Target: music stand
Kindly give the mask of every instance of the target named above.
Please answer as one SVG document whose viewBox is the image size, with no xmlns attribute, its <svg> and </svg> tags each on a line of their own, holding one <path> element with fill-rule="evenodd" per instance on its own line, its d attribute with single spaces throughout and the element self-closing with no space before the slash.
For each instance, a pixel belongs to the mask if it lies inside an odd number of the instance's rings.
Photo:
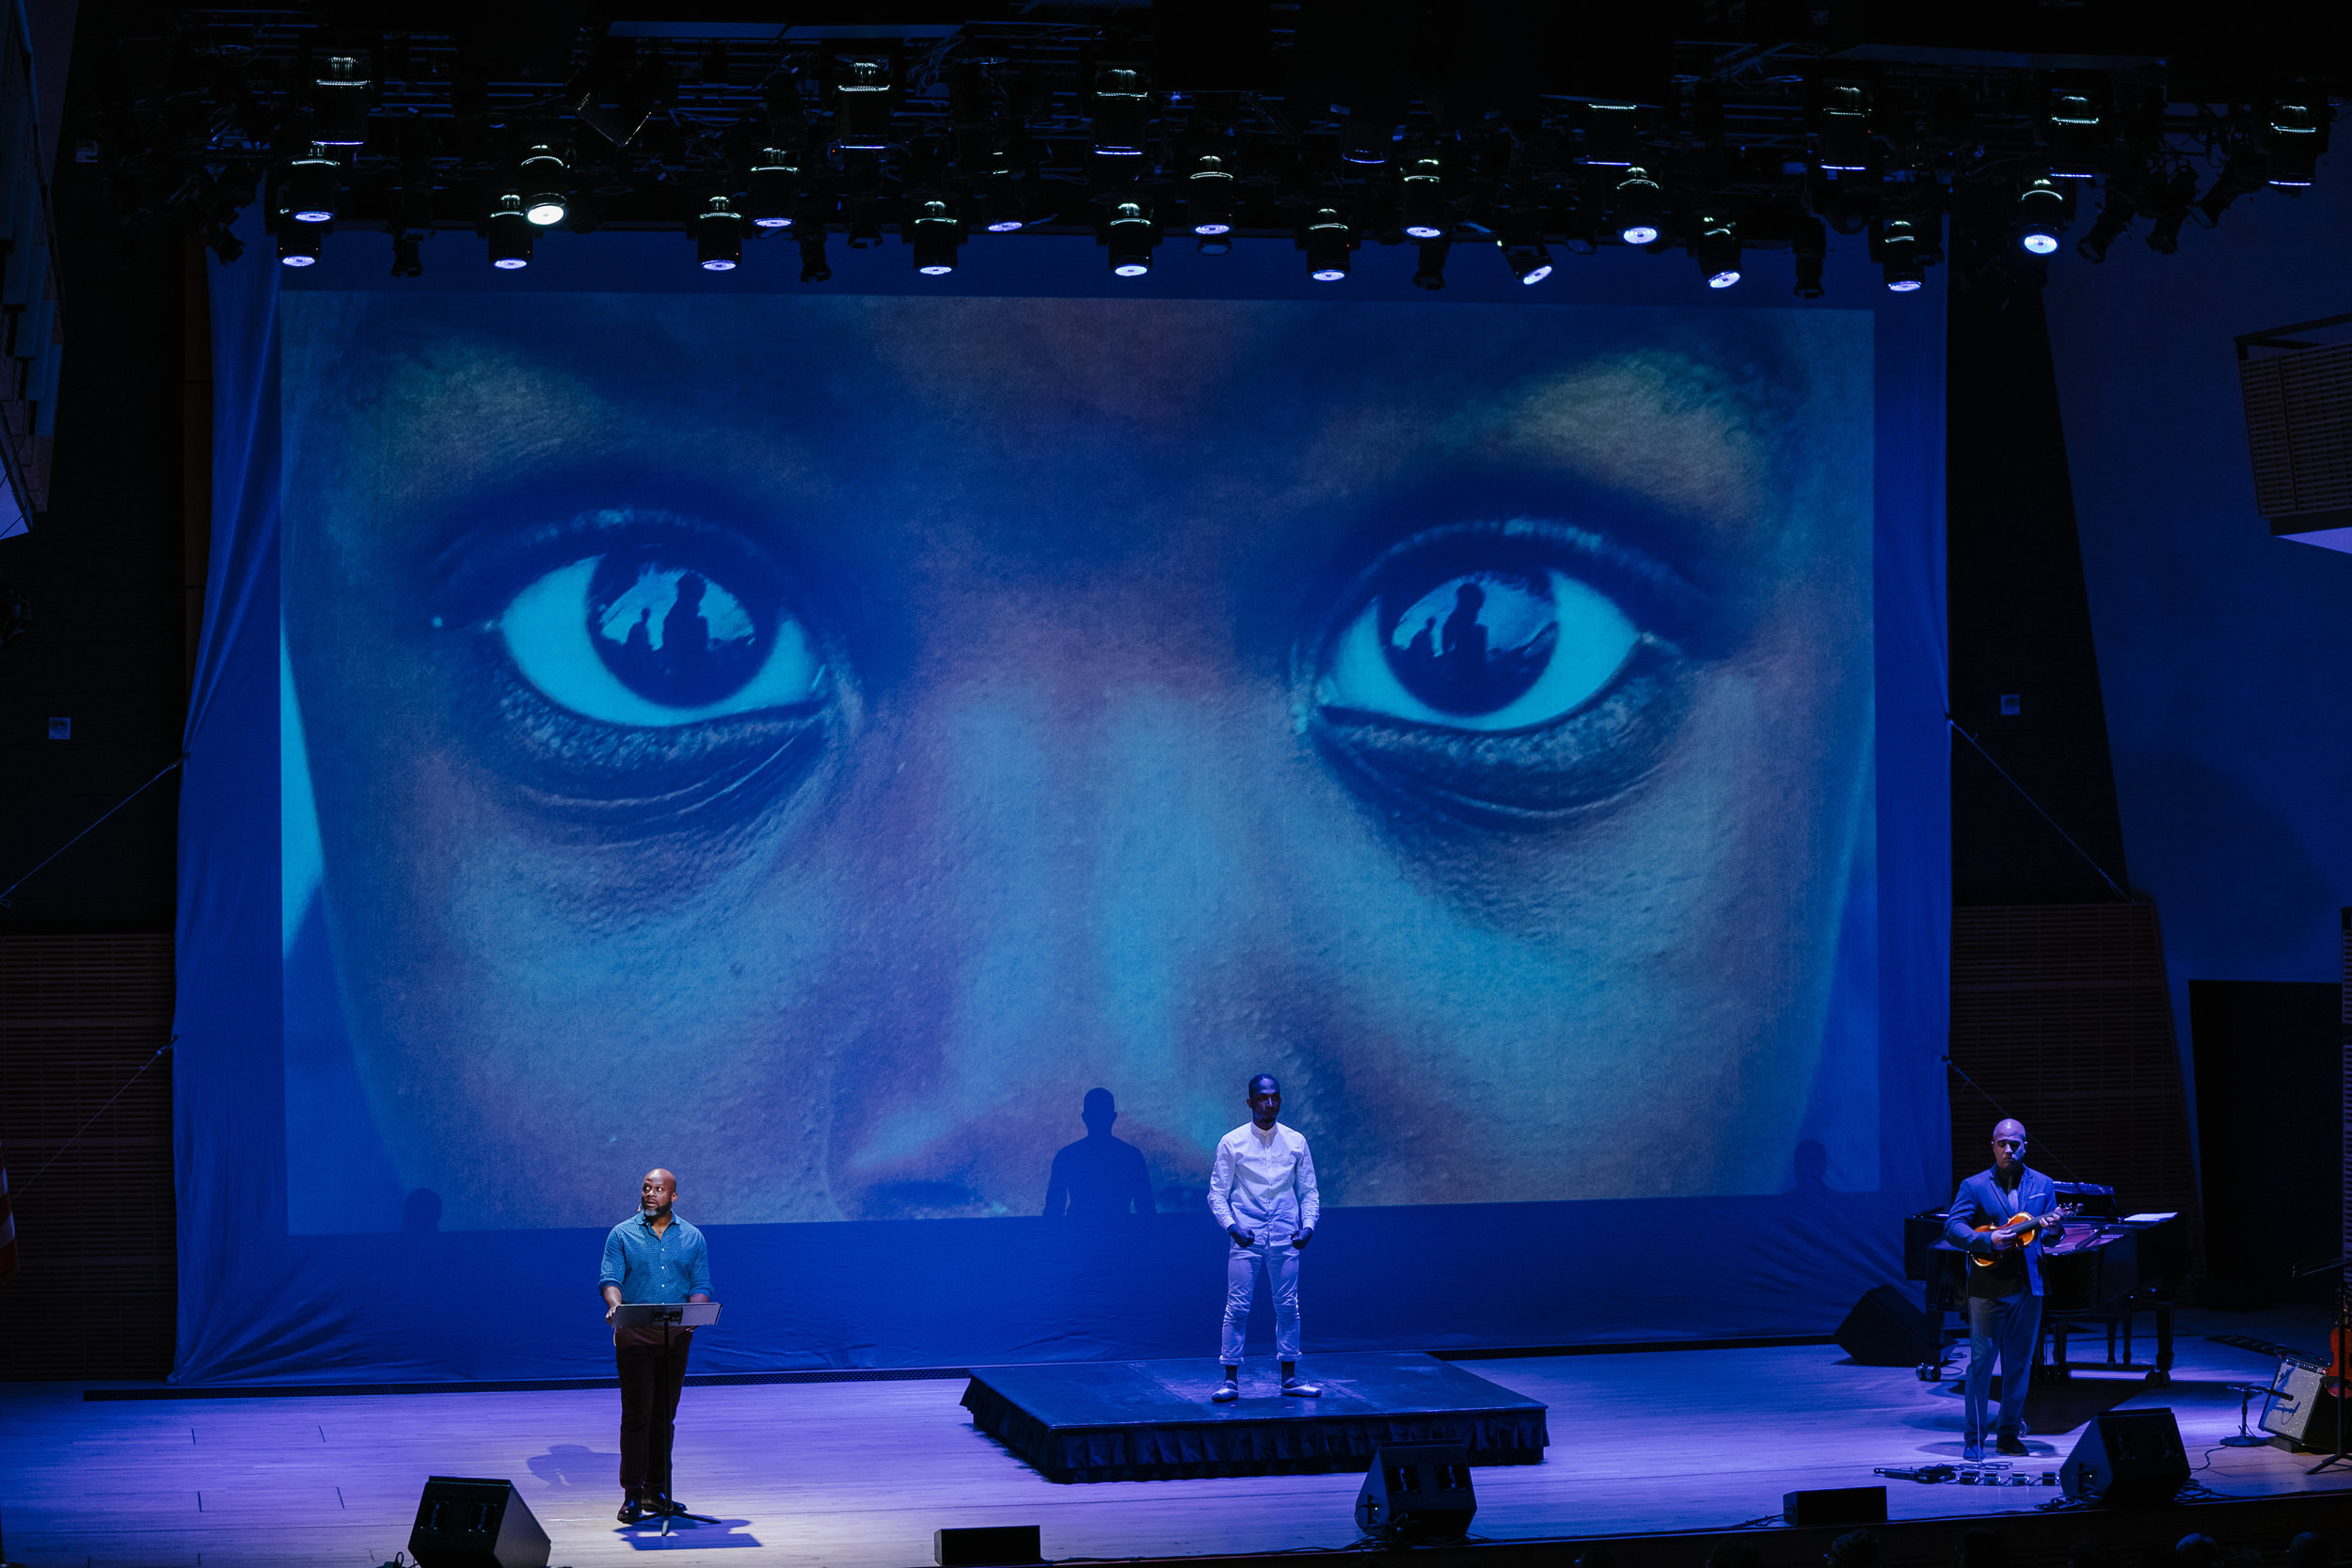
<svg viewBox="0 0 2352 1568">
<path fill-rule="evenodd" d="M 612 1322 L 615 1329 L 662 1329 L 660 1360 L 660 1381 L 656 1397 L 666 1394 L 670 1329 L 705 1327 L 715 1324 L 721 1313 L 720 1304 L 712 1302 L 667 1304 L 654 1303 L 621 1303 L 615 1307 Z M 716 1517 L 663 1511 L 660 1534 L 668 1536 L 673 1518 L 715 1525 L 721 1522 Z M 670 1503 L 675 1487 L 675 1452 L 668 1454 L 662 1500 Z"/>
<path fill-rule="evenodd" d="M 2329 1375 L 2322 1380 L 2321 1388 L 2335 1395 L 2334 1416 L 2335 1442 L 2333 1452 L 2306 1474 L 2316 1474 L 2352 1459 L 2346 1450 L 2347 1409 L 2352 1409 L 2352 1387 L 2346 1387 L 2346 1380 L 2336 1375 L 2343 1370 L 2345 1357 L 2352 1354 L 2352 1253 L 2330 1262 L 2295 1271 L 2292 1277 L 2296 1279 L 2336 1271 L 2338 1276 L 2336 1315 L 2329 1348 Z"/>
</svg>

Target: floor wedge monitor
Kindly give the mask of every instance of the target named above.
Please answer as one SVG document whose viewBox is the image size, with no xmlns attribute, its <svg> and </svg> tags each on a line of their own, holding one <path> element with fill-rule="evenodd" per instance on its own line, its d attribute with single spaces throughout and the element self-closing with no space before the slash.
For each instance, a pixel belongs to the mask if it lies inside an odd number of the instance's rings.
<svg viewBox="0 0 2352 1568">
<path fill-rule="evenodd" d="M 550 1541 L 509 1480 L 434 1476 L 427 1479 L 407 1548 L 420 1568 L 548 1568 Z"/>
<path fill-rule="evenodd" d="M 1467 1534 L 1476 1507 L 1467 1449 L 1460 1443 L 1383 1444 L 1375 1449 L 1356 1503 L 1356 1522 L 1365 1535 L 1399 1542 L 1456 1540 Z"/>
<path fill-rule="evenodd" d="M 2060 1471 L 2060 1483 L 2067 1498 L 2116 1507 L 2156 1506 L 2170 1502 L 2189 1481 L 2190 1469 L 2172 1410 L 2161 1408 L 2115 1410 L 2092 1418 Z"/>
</svg>

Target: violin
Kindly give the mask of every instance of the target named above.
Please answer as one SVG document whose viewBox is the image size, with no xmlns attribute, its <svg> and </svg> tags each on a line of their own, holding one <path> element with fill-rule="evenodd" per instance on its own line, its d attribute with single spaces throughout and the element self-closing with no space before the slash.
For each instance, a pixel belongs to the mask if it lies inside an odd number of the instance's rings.
<svg viewBox="0 0 2352 1568">
<path fill-rule="evenodd" d="M 2038 1216 L 2021 1212 L 2003 1224 L 1976 1226 L 1974 1229 L 1980 1234 L 1999 1232 L 2014 1236 L 2020 1247 L 2030 1244 L 2042 1227 L 2058 1222 L 2076 1206 L 2062 1206 L 2045 1215 Z M 1970 1260 L 1975 1266 L 1986 1268 L 1996 1266 L 2002 1254 L 1996 1252 L 1990 1255 L 1970 1253 Z"/>
</svg>

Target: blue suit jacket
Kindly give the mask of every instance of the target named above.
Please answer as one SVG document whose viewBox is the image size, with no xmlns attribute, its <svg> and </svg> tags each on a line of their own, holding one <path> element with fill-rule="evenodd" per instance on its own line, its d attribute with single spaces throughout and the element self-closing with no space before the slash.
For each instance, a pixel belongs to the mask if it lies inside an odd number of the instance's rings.
<svg viewBox="0 0 2352 1568">
<path fill-rule="evenodd" d="M 1994 1256 L 1988 1237 L 1974 1228 L 1981 1225 L 2001 1226 L 2018 1212 L 2043 1214 L 2058 1211 L 2054 1180 L 2026 1166 L 2013 1194 L 2002 1191 L 1989 1168 L 1963 1180 L 1946 1214 L 1945 1239 L 1953 1248 L 1980 1256 Z M 2029 1293 L 2039 1296 L 2044 1292 L 2039 1264 L 2042 1242 L 2062 1234 L 2062 1225 L 2055 1223 L 2039 1233 L 2024 1249 Z"/>
</svg>

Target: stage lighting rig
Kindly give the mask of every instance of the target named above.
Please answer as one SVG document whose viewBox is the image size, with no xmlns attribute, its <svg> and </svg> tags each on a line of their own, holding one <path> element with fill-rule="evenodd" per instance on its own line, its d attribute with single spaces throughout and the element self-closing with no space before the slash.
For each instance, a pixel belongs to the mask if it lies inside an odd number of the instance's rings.
<svg viewBox="0 0 2352 1568">
<path fill-rule="evenodd" d="M 1146 150 L 1146 132 L 1151 96 L 1141 68 L 1129 64 L 1106 64 L 1097 68 L 1090 92 L 1091 108 L 1090 147 L 1097 157 L 1140 157 Z"/>
<path fill-rule="evenodd" d="M 2075 247 L 2078 257 L 2094 263 L 2104 262 L 2110 245 L 2127 232 L 2135 214 L 2135 198 L 2119 177 L 2109 182 L 2097 217 Z"/>
<path fill-rule="evenodd" d="M 2164 255 L 2176 254 L 2181 230 L 2187 218 L 2196 196 L 2197 175 L 2193 167 L 2185 166 L 2177 170 L 2149 199 L 2141 203 L 2141 210 L 2152 221 L 2152 229 L 2146 243 L 2152 250 Z"/>
<path fill-rule="evenodd" d="M 520 195 L 510 193 L 500 198 L 483 224 L 490 263 L 496 269 L 505 271 L 518 270 L 528 266 L 532 261 L 535 228 L 525 214 Z"/>
<path fill-rule="evenodd" d="M 1633 104 L 1595 103 L 1589 105 L 1585 122 L 1581 163 L 1599 167 L 1629 168 L 1639 162 L 1637 155 L 1639 124 L 1637 108 Z"/>
<path fill-rule="evenodd" d="M 278 215 L 281 221 L 290 219 L 296 224 L 327 224 L 336 216 L 342 172 L 342 163 L 325 146 L 314 143 L 306 152 L 289 161 L 279 185 Z"/>
<path fill-rule="evenodd" d="M 1311 278 L 1325 282 L 1343 280 L 1350 272 L 1350 253 L 1358 242 L 1354 230 L 1335 207 L 1324 206 L 1312 210 L 1300 230 L 1296 244 L 1306 254 Z"/>
<path fill-rule="evenodd" d="M 842 150 L 878 151 L 891 146 L 891 126 L 899 91 L 895 59 L 885 53 L 867 54 L 838 54 L 833 56 L 832 103 L 834 114 L 832 145 Z"/>
<path fill-rule="evenodd" d="M 754 227 L 767 230 L 792 227 L 797 210 L 800 171 L 797 158 L 783 148 L 764 147 L 751 159 L 746 169 L 745 215 Z"/>
<path fill-rule="evenodd" d="M 313 73 L 310 95 L 311 119 L 310 141 L 321 146 L 353 148 L 364 145 L 372 88 L 366 56 L 357 53 L 334 53 L 321 60 Z"/>
<path fill-rule="evenodd" d="M 2042 133 L 2047 147 L 2050 175 L 2056 179 L 2089 180 L 2099 174 L 2099 154 L 2103 138 L 2103 113 L 2091 91 L 2069 87 L 2053 87 L 2047 89 Z"/>
<path fill-rule="evenodd" d="M 1405 235 L 1417 240 L 1439 239 L 1446 234 L 1446 204 L 1442 163 L 1437 155 L 1424 151 L 1406 160 L 1400 182 L 1400 215 Z"/>
<path fill-rule="evenodd" d="M 1741 278 L 1741 244 L 1735 221 L 1726 214 L 1703 213 L 1697 219 L 1697 232 L 1692 250 L 1708 289 L 1719 290 L 1735 286 Z"/>
<path fill-rule="evenodd" d="M 1658 182 L 1642 166 L 1629 166 L 1613 188 L 1613 219 L 1625 245 L 1645 246 L 1659 240 L 1663 213 L 1663 194 Z"/>
<path fill-rule="evenodd" d="M 691 223 L 699 267 L 707 272 L 732 272 L 740 264 L 746 218 L 724 195 L 707 197 Z"/>
<path fill-rule="evenodd" d="M 1810 137 L 1815 165 L 1820 168 L 1845 173 L 1863 173 L 1872 166 L 1873 140 L 1870 131 L 1870 102 L 1867 87 L 1859 84 L 1826 82 L 1818 84 L 1811 119 Z"/>
<path fill-rule="evenodd" d="M 1905 215 L 1890 215 L 1881 219 L 1872 231 L 1871 247 L 1881 264 L 1884 286 L 1892 293 L 1913 293 L 1924 286 L 1926 260 L 1920 225 L 1915 218 Z"/>
<path fill-rule="evenodd" d="M 1791 232 L 1790 245 L 1795 274 L 1793 293 L 1798 298 L 1818 299 L 1824 295 L 1823 270 L 1828 247 L 1826 230 L 1821 218 L 1800 211 L 1795 215 Z"/>
<path fill-rule="evenodd" d="M 279 223 L 277 232 L 277 249 L 279 262 L 288 267 L 306 268 L 315 264 L 321 259 L 324 238 L 329 227 L 322 222 Z"/>
<path fill-rule="evenodd" d="M 2057 252 L 2067 225 L 2074 200 L 2070 193 L 2046 175 L 2034 178 L 2018 195 L 2016 207 L 2019 242 L 2024 249 L 2036 256 L 2047 256 Z"/>
<path fill-rule="evenodd" d="M 1190 231 L 1202 236 L 1221 236 L 1231 233 L 1235 222 L 1238 182 L 1228 158 L 1222 153 L 1195 154 L 1184 178 Z"/>
<path fill-rule="evenodd" d="M 1418 261 L 1412 281 L 1417 288 L 1432 292 L 1442 290 L 1445 285 L 1444 269 L 1451 245 L 1451 240 L 1440 238 L 1420 242 L 1418 248 Z"/>
<path fill-rule="evenodd" d="M 1150 214 L 1137 201 L 1119 202 L 1098 228 L 1098 243 L 1107 248 L 1109 267 L 1115 276 L 1129 278 L 1146 277 L 1152 269 L 1153 251 L 1159 236 L 1157 227 Z"/>
<path fill-rule="evenodd" d="M 920 201 L 907 228 L 915 272 L 928 277 L 946 277 L 955 272 L 964 230 L 945 200 L 936 198 Z"/>
<path fill-rule="evenodd" d="M 562 223 L 567 214 L 569 203 L 569 166 L 564 157 L 548 143 L 533 144 L 518 162 L 516 172 L 526 218 L 534 225 L 545 229 Z"/>
<path fill-rule="evenodd" d="M 2324 98 L 2312 97 L 2298 100 L 2273 102 L 2264 115 L 2262 143 L 2267 165 L 2267 184 L 2299 189 L 2312 184 L 2317 159 L 2327 151 L 2331 109 Z"/>
<path fill-rule="evenodd" d="M 796 236 L 802 259 L 800 280 L 804 284 L 829 282 L 833 276 L 826 254 L 826 229 L 811 222 L 797 228 Z"/>
</svg>

